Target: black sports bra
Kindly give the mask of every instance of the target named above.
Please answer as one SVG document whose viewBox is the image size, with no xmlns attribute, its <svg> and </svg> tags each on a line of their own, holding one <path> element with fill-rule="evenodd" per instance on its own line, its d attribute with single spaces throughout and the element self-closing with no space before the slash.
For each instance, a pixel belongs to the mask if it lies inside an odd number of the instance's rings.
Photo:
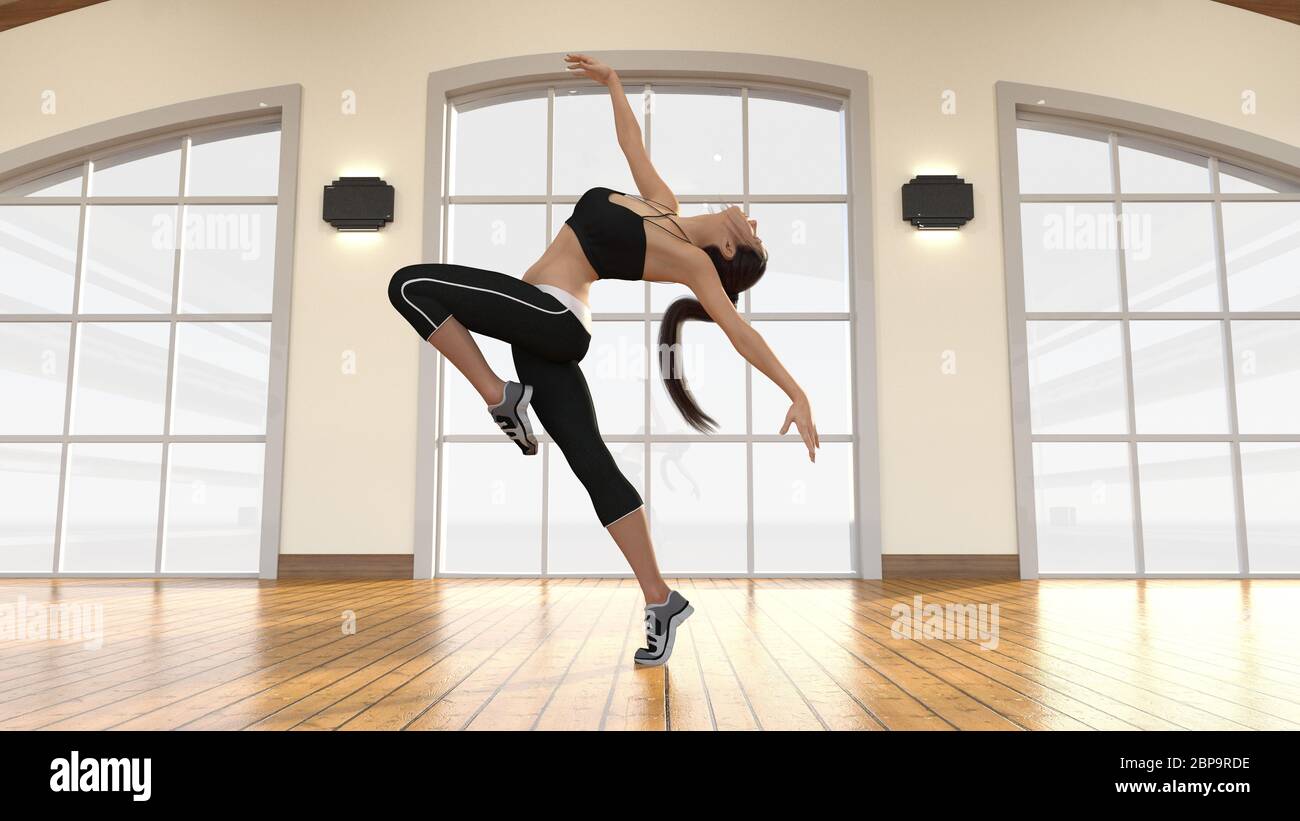
<svg viewBox="0 0 1300 821">
<path fill-rule="evenodd" d="M 644 275 L 646 240 L 642 221 L 649 219 L 653 224 L 656 216 L 676 215 L 675 211 L 666 211 L 653 215 L 640 215 L 628 208 L 610 201 L 609 196 L 614 193 L 629 196 L 656 207 L 663 208 L 661 204 L 605 187 L 595 187 L 586 191 L 575 205 L 573 213 L 565 222 L 575 233 L 586 257 L 598 276 L 603 279 L 641 280 Z M 681 240 L 690 241 L 670 231 Z"/>
</svg>

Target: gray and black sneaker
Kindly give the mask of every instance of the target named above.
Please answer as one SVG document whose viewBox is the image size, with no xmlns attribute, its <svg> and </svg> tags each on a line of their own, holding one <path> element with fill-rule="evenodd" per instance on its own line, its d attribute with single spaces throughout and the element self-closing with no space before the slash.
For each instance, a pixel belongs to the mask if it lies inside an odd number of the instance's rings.
<svg viewBox="0 0 1300 821">
<path fill-rule="evenodd" d="M 672 653 L 678 627 L 695 611 L 687 600 L 676 591 L 671 591 L 667 600 L 663 603 L 646 607 L 645 625 L 647 647 L 637 650 L 634 655 L 634 659 L 637 664 L 645 666 L 658 666 L 666 663 Z"/>
<path fill-rule="evenodd" d="M 532 431 L 527 408 L 533 392 L 532 386 L 509 381 L 505 385 L 502 402 L 488 408 L 493 419 L 506 435 L 519 446 L 525 455 L 535 455 L 538 450 L 538 443 Z"/>
</svg>

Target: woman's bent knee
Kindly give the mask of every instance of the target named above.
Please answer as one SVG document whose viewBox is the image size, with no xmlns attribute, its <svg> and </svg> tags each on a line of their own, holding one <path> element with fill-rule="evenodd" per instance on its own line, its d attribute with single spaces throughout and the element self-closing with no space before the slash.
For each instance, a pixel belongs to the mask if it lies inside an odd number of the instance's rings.
<svg viewBox="0 0 1300 821">
<path fill-rule="evenodd" d="M 388 296 L 391 303 L 397 307 L 402 300 L 403 288 L 414 276 L 419 266 L 415 265 L 408 265 L 396 271 L 390 279 L 388 287 Z"/>
</svg>

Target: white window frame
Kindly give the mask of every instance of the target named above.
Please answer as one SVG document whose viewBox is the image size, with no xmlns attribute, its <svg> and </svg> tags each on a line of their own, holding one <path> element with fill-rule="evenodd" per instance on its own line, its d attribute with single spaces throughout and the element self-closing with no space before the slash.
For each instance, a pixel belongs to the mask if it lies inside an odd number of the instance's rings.
<svg viewBox="0 0 1300 821">
<path fill-rule="evenodd" d="M 800 201 L 848 201 L 849 314 L 748 314 L 749 319 L 839 319 L 849 321 L 853 365 L 851 398 L 853 433 L 823 436 L 823 440 L 853 442 L 854 518 L 850 573 L 805 575 L 881 578 L 881 558 L 877 427 L 874 286 L 871 252 L 871 186 L 868 132 L 865 121 L 868 104 L 868 75 L 862 71 L 828 64 L 759 55 L 686 51 L 603 51 L 600 58 L 617 67 L 626 86 L 664 85 L 775 89 L 836 98 L 843 102 L 846 134 L 845 156 L 846 194 L 829 197 L 796 197 Z M 423 259 L 443 261 L 446 244 L 447 206 L 454 202 L 490 202 L 499 197 L 448 197 L 444 182 L 449 171 L 451 106 L 531 89 L 580 87 L 583 83 L 562 71 L 562 53 L 490 61 L 431 73 L 428 90 Z M 440 357 L 432 346 L 420 342 L 414 577 L 503 575 L 447 572 L 439 566 L 441 443 L 479 441 L 484 437 L 442 435 L 440 412 Z M 717 441 L 747 443 L 752 474 L 752 443 L 793 438 L 752 434 L 701 436 L 654 434 L 605 436 L 611 442 Z M 577 199 L 549 194 L 532 197 L 509 197 L 509 201 L 546 203 L 548 234 L 552 217 L 550 204 Z M 752 520 L 749 516 L 748 573 L 696 574 L 709 575 L 787 576 L 791 573 L 754 573 Z M 654 316 L 647 301 L 644 313 L 602 313 L 600 319 L 644 321 Z M 742 203 L 791 200 L 783 196 L 759 197 L 746 193 Z M 546 567 L 545 524 L 543 520 L 541 577 L 549 575 Z M 682 197 L 687 202 L 713 202 L 709 195 Z M 631 575 L 590 573 L 557 575 Z"/>
<path fill-rule="evenodd" d="M 1220 204 L 1224 202 L 1298 201 L 1300 194 L 1226 194 L 1219 192 L 1219 159 L 1288 180 L 1300 180 L 1300 148 L 1211 121 L 1124 100 L 1046 87 L 1000 82 L 996 86 L 1009 349 L 1014 462 L 1020 578 L 1297 578 L 1297 574 L 1252 572 L 1249 565 L 1240 446 L 1242 442 L 1298 442 L 1300 434 L 1239 434 L 1230 320 L 1297 320 L 1300 311 L 1229 311 Z M 1104 312 L 1026 312 L 1021 225 L 1021 202 L 1112 203 L 1145 201 L 1210 203 L 1213 209 L 1217 273 L 1220 295 L 1220 310 L 1185 312 L 1129 311 L 1124 280 L 1124 248 L 1117 247 L 1122 302 L 1119 310 Z M 1127 443 L 1136 572 L 1040 573 L 1034 487 L 1033 444 L 1037 442 L 1108 442 Z M 1162 441 L 1228 443 L 1231 455 L 1238 565 L 1236 573 L 1153 573 L 1145 572 L 1137 443 Z M 1033 434 L 1031 428 L 1027 322 L 1038 320 L 1121 321 L 1129 426 L 1126 434 Z M 1203 319 L 1221 322 L 1229 430 L 1223 434 L 1139 434 L 1134 425 L 1134 397 L 1128 320 Z M 1017 127 L 1037 123 L 1068 132 L 1070 126 L 1108 134 L 1113 191 L 1106 194 L 1020 194 Z M 1118 139 L 1130 136 L 1209 157 L 1211 190 L 1202 194 L 1122 194 L 1118 183 Z"/>
<path fill-rule="evenodd" d="M 0 435 L 0 443 L 44 443 L 61 445 L 61 464 L 53 563 L 49 573 L 0 573 L 12 577 L 276 577 L 279 556 L 289 329 L 301 98 L 301 85 L 286 85 L 223 95 L 161 107 L 83 127 L 0 154 L 0 190 L 80 165 L 82 169 L 82 194 L 74 197 L 0 197 L 0 205 L 78 205 L 81 211 L 73 313 L 0 315 L 0 322 L 58 322 L 72 325 L 65 402 L 71 402 L 77 325 L 84 322 L 161 321 L 171 324 L 165 417 L 170 420 L 177 322 L 244 321 L 271 322 L 266 428 L 264 435 L 172 435 L 166 427 L 162 434 L 133 436 L 77 435 L 69 433 L 69 409 L 66 404 L 63 435 Z M 85 215 L 90 204 L 184 205 L 189 204 L 275 204 L 276 230 L 272 308 L 270 314 L 180 314 L 176 303 L 180 253 L 179 246 L 173 266 L 173 303 L 170 312 L 146 315 L 77 313 L 75 301 L 79 292 L 85 237 Z M 265 442 L 258 572 L 241 573 L 162 572 L 162 541 L 169 444 L 191 442 Z M 155 564 L 153 573 L 59 571 L 69 450 L 71 443 L 156 442 L 163 444 Z M 89 170 L 93 161 L 139 146 L 175 138 L 182 144 L 181 173 L 183 178 L 191 135 L 253 122 L 279 122 L 280 146 L 278 193 L 274 196 L 160 196 L 88 197 Z"/>
</svg>

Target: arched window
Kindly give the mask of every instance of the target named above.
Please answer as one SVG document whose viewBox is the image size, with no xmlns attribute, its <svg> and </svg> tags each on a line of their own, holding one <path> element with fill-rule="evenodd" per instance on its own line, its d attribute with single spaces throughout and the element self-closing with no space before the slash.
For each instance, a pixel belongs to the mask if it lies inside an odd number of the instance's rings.
<svg viewBox="0 0 1300 821">
<path fill-rule="evenodd" d="M 789 401 L 735 352 L 715 325 L 688 322 L 683 334 L 687 377 L 699 402 L 721 424 L 717 435 L 698 435 L 683 422 L 662 387 L 653 351 L 663 310 L 686 289 L 666 284 L 607 282 L 592 288 L 593 342 L 583 364 L 604 436 L 626 474 L 645 498 L 659 558 L 666 574 L 787 574 L 848 575 L 857 573 L 854 333 L 873 334 L 871 316 L 859 321 L 853 306 L 854 262 L 850 249 L 851 197 L 845 96 L 748 80 L 637 77 L 624 85 L 653 162 L 679 198 L 684 216 L 734 202 L 756 219 L 772 259 L 766 277 L 739 305 L 813 397 L 823 444 L 814 467 L 795 435 L 776 436 Z M 637 193 L 615 138 L 608 91 L 593 84 L 557 81 L 447 95 L 447 178 L 440 195 L 443 260 L 521 275 L 560 229 L 581 194 L 594 185 Z M 479 397 L 453 367 L 439 371 L 435 536 L 440 574 L 594 575 L 627 573 L 621 556 L 597 521 L 584 491 L 546 436 L 540 458 L 523 461 L 486 416 Z M 488 361 L 501 373 L 514 374 L 508 345 L 480 338 Z"/>
<path fill-rule="evenodd" d="M 1015 406 L 1029 411 L 1018 419 L 1017 445 L 1027 453 L 1033 482 L 1020 485 L 1021 505 L 1033 507 L 1032 529 L 1022 517 L 1022 548 L 1036 544 L 1037 571 L 1054 575 L 1259 575 L 1300 573 L 1300 194 L 1300 180 L 1285 169 L 1239 153 L 1232 145 L 1196 139 L 1194 122 L 1177 124 L 1155 114 L 1145 121 L 1160 134 L 1129 126 L 1039 112 L 1033 104 L 1019 107 L 1014 127 L 1015 165 L 1007 167 L 1010 207 L 1003 220 L 1019 241 L 1007 247 Z M 1049 105 L 1069 108 L 1055 92 Z"/>
<path fill-rule="evenodd" d="M 278 525 L 279 447 L 283 389 L 283 354 L 276 313 L 283 311 L 281 219 L 286 176 L 281 151 L 283 106 L 259 113 L 150 133 L 141 139 L 116 137 L 77 156 L 64 151 L 54 165 L 0 183 L 0 433 L 0 574 L 273 574 Z M 100 134 L 129 129 L 128 119 L 90 129 Z M 267 467 L 275 474 L 268 501 Z"/>
</svg>

